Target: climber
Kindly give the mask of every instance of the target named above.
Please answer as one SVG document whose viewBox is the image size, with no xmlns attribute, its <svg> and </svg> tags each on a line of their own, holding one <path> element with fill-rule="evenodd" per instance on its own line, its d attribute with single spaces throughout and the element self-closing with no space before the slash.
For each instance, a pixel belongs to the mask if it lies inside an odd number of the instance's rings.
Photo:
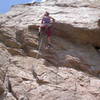
<svg viewBox="0 0 100 100">
<path fill-rule="evenodd" d="M 41 24 L 39 28 L 39 33 L 42 32 L 46 33 L 47 35 L 47 40 L 48 46 L 51 46 L 51 41 L 52 29 L 52 25 L 55 21 L 55 19 L 50 16 L 49 17 L 49 12 L 46 11 L 42 19 Z"/>
</svg>

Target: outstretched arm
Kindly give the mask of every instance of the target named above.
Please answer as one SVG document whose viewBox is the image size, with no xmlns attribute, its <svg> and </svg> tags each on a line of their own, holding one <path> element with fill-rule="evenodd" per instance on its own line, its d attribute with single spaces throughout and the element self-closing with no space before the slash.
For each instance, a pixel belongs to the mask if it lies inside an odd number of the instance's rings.
<svg viewBox="0 0 100 100">
<path fill-rule="evenodd" d="M 50 16 L 50 18 L 51 18 L 54 23 L 55 21 L 55 19 L 54 18 Z"/>
</svg>

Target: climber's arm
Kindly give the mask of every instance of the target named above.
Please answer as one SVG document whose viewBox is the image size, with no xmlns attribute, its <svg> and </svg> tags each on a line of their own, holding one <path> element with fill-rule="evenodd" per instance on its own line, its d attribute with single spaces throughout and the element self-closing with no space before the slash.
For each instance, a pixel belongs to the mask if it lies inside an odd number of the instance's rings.
<svg viewBox="0 0 100 100">
<path fill-rule="evenodd" d="M 50 16 L 50 18 L 51 18 L 54 23 L 55 21 L 55 19 L 54 18 Z"/>
<path fill-rule="evenodd" d="M 41 24 L 43 24 L 43 21 L 44 17 L 42 17 Z"/>
</svg>

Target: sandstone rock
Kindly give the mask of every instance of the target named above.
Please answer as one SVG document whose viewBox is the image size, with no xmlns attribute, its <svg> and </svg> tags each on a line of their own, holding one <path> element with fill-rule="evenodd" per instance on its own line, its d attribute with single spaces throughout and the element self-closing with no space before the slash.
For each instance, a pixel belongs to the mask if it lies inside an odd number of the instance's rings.
<svg viewBox="0 0 100 100">
<path fill-rule="evenodd" d="M 26 32 L 27 29 L 21 30 L 17 29 L 14 27 L 4 27 L 0 28 L 0 34 L 1 32 L 0 37 L 0 41 L 6 45 L 7 46 L 7 50 L 13 55 L 24 55 L 28 53 L 31 47 L 32 48 L 36 48 L 38 44 L 38 41 L 36 35 L 34 34 L 27 33 L 27 30 Z"/>
<path fill-rule="evenodd" d="M 12 85 L 12 89 L 18 98 L 18 99 L 25 98 L 30 100 L 34 99 L 35 100 L 46 100 L 48 97 L 48 100 L 56 99 L 57 98 L 59 100 L 61 99 L 66 100 L 67 97 L 67 100 L 74 100 L 75 98 L 80 100 L 84 100 L 84 96 L 86 99 L 87 100 L 98 100 L 99 96 L 100 90 L 98 90 L 96 86 L 92 86 L 95 85 L 94 81 L 96 82 L 99 82 L 99 79 L 96 79 L 96 81 L 94 77 L 91 77 L 85 73 L 74 69 L 73 68 L 61 67 L 55 68 L 54 66 L 50 65 L 47 67 L 45 64 L 45 60 L 43 59 L 35 59 L 30 57 L 26 57 L 16 56 L 11 58 L 11 64 L 9 68 L 9 71 L 10 81 Z M 33 73 L 37 76 L 32 75 L 31 71 L 34 70 L 34 72 Z M 38 79 L 39 81 L 36 80 Z M 34 68 L 33 66 L 34 64 Z M 95 96 L 96 95 L 98 96 Z"/>
<path fill-rule="evenodd" d="M 10 55 L 3 44 L 0 43 L 0 95 L 3 94 L 5 89 L 4 88 L 4 82 L 6 73 L 7 65 L 8 63 L 9 65 L 9 59 Z"/>
<path fill-rule="evenodd" d="M 96 79 L 94 79 L 90 81 L 90 86 L 95 87 L 97 87 L 99 90 L 100 86 L 100 80 Z"/>
<path fill-rule="evenodd" d="M 9 12 L 4 15 L 0 15 L 0 42 L 1 40 L 0 47 L 0 99 L 3 100 L 43 100 L 85 100 L 99 100 L 100 98 L 99 79 L 100 67 L 100 54 L 96 51 L 95 46 L 99 48 L 100 44 L 99 33 L 100 33 L 99 16 L 100 14 L 99 1 L 94 2 L 94 0 L 90 2 L 89 1 L 77 0 L 46 0 L 46 2 L 40 3 L 36 3 L 21 5 L 17 5 L 12 7 L 10 12 Z M 45 49 L 47 39 L 43 38 L 43 42 L 41 47 L 39 51 L 37 50 L 39 45 L 38 29 L 42 16 L 45 11 L 49 11 L 56 20 L 54 28 L 54 36 L 52 36 L 52 48 Z M 38 53 L 39 57 L 35 57 Z M 6 68 L 9 70 L 6 72 Z"/>
<path fill-rule="evenodd" d="M 41 53 L 38 52 L 40 51 L 30 49 L 28 55 L 28 56 L 36 58 L 38 57 L 39 59 L 41 57 Z"/>
<path fill-rule="evenodd" d="M 64 96 L 65 95 L 67 95 L 69 99 L 68 100 L 76 98 L 79 98 L 84 100 L 84 97 L 85 95 L 87 100 L 90 99 L 92 100 L 92 97 L 94 100 L 96 99 L 98 100 L 100 91 L 95 87 L 92 88 L 89 82 L 91 80 L 89 76 L 83 72 L 76 70 L 77 68 L 75 67 L 79 66 L 80 69 L 83 70 L 87 71 L 88 68 L 82 66 L 86 63 L 87 64 L 89 63 L 90 65 L 95 62 L 95 64 L 99 65 L 99 57 L 97 53 L 93 47 L 88 45 L 87 46 L 82 45 L 74 44 L 61 38 L 57 37 L 53 37 L 52 40 L 53 45 L 54 49 L 50 50 L 44 50 L 42 47 L 41 50 L 42 57 L 45 59 L 34 59 L 36 58 L 18 56 L 10 57 L 10 63 L 8 66 L 8 74 L 10 79 L 11 85 L 13 92 L 16 96 L 19 99 L 23 97 L 25 98 L 29 98 L 29 100 L 33 100 L 31 99 L 37 100 L 41 100 L 41 98 L 43 98 L 42 100 L 44 100 L 48 98 L 51 99 L 55 99 L 56 97 L 60 99 L 62 98 L 64 99 L 66 100 L 66 96 L 65 96 L 65 99 Z M 66 64 L 70 63 L 72 68 L 67 68 L 65 65 L 64 67 L 65 62 Z M 90 57 L 94 55 L 95 55 L 94 58 L 92 58 Z M 97 96 L 97 97 L 94 96 L 95 92 Z M 55 92 L 57 93 L 55 96 Z M 52 98 L 50 97 L 52 94 Z M 69 65 L 68 65 L 69 67 L 71 66 Z M 93 77 L 92 81 L 94 79 Z M 87 95 L 86 93 L 87 90 Z M 38 93 L 38 98 L 37 96 Z M 85 62 L 84 60 L 85 58 Z"/>
<path fill-rule="evenodd" d="M 31 5 L 17 5 L 12 8 L 11 11 L 6 14 L 1 16 L 0 24 L 1 23 L 3 23 L 2 26 L 12 26 L 25 27 L 32 26 L 36 29 L 39 26 L 40 22 L 42 16 L 45 11 L 49 11 L 54 18 L 56 19 L 55 28 L 54 27 L 55 33 L 57 30 L 57 34 L 71 40 L 72 41 L 80 43 L 89 43 L 94 45 L 95 46 L 100 46 L 99 35 L 100 31 L 99 24 L 99 19 L 100 12 L 99 1 L 92 0 L 94 1 L 86 0 L 88 1 L 80 0 L 55 0 L 57 1 L 50 0 L 46 0 L 46 2 L 40 4 L 40 3 L 35 4 Z M 38 8 L 42 7 L 41 8 L 41 9 Z M 28 10 L 28 14 L 27 12 Z"/>
<path fill-rule="evenodd" d="M 4 90 L 3 83 L 0 82 L 0 95 L 4 93 Z"/>
<path fill-rule="evenodd" d="M 88 72 L 92 74 L 93 72 L 90 65 L 86 64 L 78 58 L 77 57 L 73 57 L 69 55 L 67 55 L 65 60 L 66 64 L 65 66 L 72 67 L 76 67 L 76 69 L 80 69 Z"/>
<path fill-rule="evenodd" d="M 16 41 L 16 36 L 15 32 L 16 31 L 13 26 L 12 28 L 3 27 L 1 28 L 0 29 L 0 39 L 6 46 L 11 47 L 20 48 L 20 44 Z"/>
<path fill-rule="evenodd" d="M 8 93 L 5 99 L 3 100 L 16 100 L 16 97 L 15 99 L 11 93 Z"/>
<path fill-rule="evenodd" d="M 7 49 L 9 52 L 10 53 L 13 55 L 25 55 L 23 49 L 10 48 L 8 46 Z"/>
<path fill-rule="evenodd" d="M 70 40 L 75 42 L 90 43 L 96 46 L 100 46 L 99 42 L 99 38 L 97 37 L 100 37 L 99 34 L 100 31 L 99 26 L 99 17 L 100 13 L 99 9 L 100 3 L 99 1 L 91 0 L 93 1 L 87 0 L 88 1 L 80 0 L 55 0 L 57 1 L 49 0 L 45 0 L 48 2 L 45 2 L 47 6 L 48 5 L 50 4 L 54 6 L 54 9 L 52 6 L 53 11 L 49 10 L 49 9 L 48 7 L 47 11 L 51 11 L 52 16 L 54 16 L 57 20 L 58 21 L 55 25 L 55 31 L 56 29 L 60 31 L 59 35 L 65 37 Z M 89 17 L 92 15 L 94 17 Z M 64 11 L 63 9 L 64 7 Z M 95 12 L 95 16 L 94 14 Z M 94 34 L 95 32 L 95 36 Z"/>
</svg>

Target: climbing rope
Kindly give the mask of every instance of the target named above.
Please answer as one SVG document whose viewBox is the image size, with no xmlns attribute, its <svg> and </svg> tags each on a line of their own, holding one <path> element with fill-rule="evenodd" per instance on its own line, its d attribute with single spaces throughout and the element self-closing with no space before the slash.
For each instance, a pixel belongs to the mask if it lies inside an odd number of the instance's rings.
<svg viewBox="0 0 100 100">
<path fill-rule="evenodd" d="M 38 52 L 40 52 L 42 45 L 43 41 L 43 37 L 41 32 L 40 31 L 40 36 L 39 43 Z M 39 56 L 39 55 L 37 52 L 36 57 L 37 60 Z"/>
<path fill-rule="evenodd" d="M 43 38 L 44 40 L 43 35 L 41 31 L 39 34 L 39 41 L 38 52 L 40 52 L 43 42 Z M 39 79 L 34 71 L 34 66 L 33 64 L 32 66 L 32 71 L 33 77 L 35 77 L 38 81 Z M 38 59 L 39 57 L 39 53 L 37 53 L 35 58 Z M 35 65 L 37 68 L 38 66 L 38 61 Z"/>
<path fill-rule="evenodd" d="M 42 46 L 43 41 L 43 37 L 44 37 L 42 33 L 40 31 L 40 41 L 38 49 L 39 53 L 40 51 L 40 50 Z M 56 80 L 55 85 L 56 83 L 56 88 L 59 88 L 57 87 L 58 83 L 58 76 L 59 68 L 57 63 L 56 69 L 56 73 L 55 71 L 56 76 Z M 36 58 L 38 59 L 39 54 L 37 52 Z M 46 28 L 44 32 L 48 31 L 47 30 L 47 28 Z M 38 67 L 38 64 L 37 65 Z"/>
<path fill-rule="evenodd" d="M 42 31 L 40 31 L 39 36 L 39 45 L 37 50 L 39 51 L 37 52 L 40 52 L 41 48 L 43 44 L 43 41 L 46 35 L 43 34 Z M 59 74 L 58 76 L 59 68 L 58 63 L 56 67 L 56 73 L 55 71 L 56 76 L 55 79 L 56 77 L 55 84 L 56 89 L 59 89 L 61 87 L 58 87 L 58 78 Z M 32 68 L 33 78 L 34 76 L 34 66 L 33 64 Z M 38 53 L 37 53 L 35 58 L 38 59 L 39 58 L 39 54 L 40 53 Z M 35 77 L 39 80 L 40 80 L 37 76 L 36 74 Z M 45 33 L 47 31 L 47 27 L 44 31 Z M 36 66 L 37 68 L 38 64 L 37 62 L 35 66 Z"/>
</svg>

